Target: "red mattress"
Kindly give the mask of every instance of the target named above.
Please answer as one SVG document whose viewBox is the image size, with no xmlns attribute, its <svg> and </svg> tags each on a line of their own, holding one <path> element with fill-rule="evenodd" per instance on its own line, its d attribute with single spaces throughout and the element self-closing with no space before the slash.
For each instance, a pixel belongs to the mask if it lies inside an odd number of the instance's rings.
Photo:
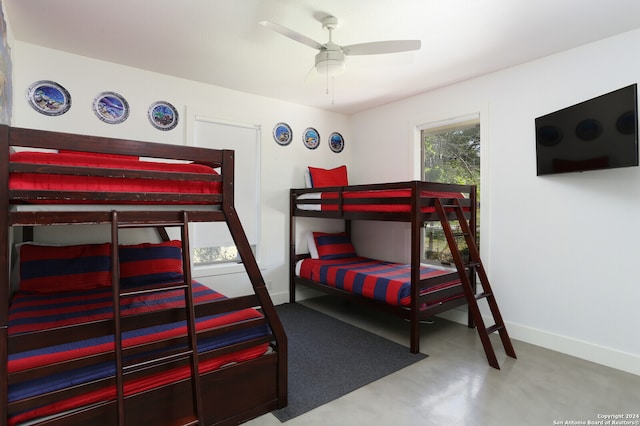
<svg viewBox="0 0 640 426">
<path fill-rule="evenodd" d="M 13 298 L 9 314 L 9 335 L 112 317 L 112 297 L 110 288 L 101 289 L 59 293 L 18 292 Z M 51 363 L 114 350 L 113 336 L 106 336 L 9 355 L 8 371 L 12 373 Z M 115 367 L 112 361 L 25 382 L 9 385 L 9 401 L 15 401 L 71 385 L 114 375 Z M 109 387 L 11 416 L 9 424 L 15 424 L 42 416 L 60 412 L 115 397 L 115 388 Z M 183 290 L 125 297 L 122 302 L 122 314 L 125 315 L 184 305 Z M 177 322 L 123 333 L 123 348 L 187 333 L 185 322 Z M 190 368 L 186 367 L 125 382 L 125 396 L 137 393 L 190 376 Z M 207 339 L 199 339 L 198 346 L 200 352 L 228 345 L 268 334 L 268 327 L 264 325 Z M 200 374 L 211 371 L 229 363 L 245 361 L 262 355 L 268 350 L 268 344 L 261 345 L 209 360 L 199 365 Z M 197 320 L 197 330 L 203 330 L 262 316 L 255 309 L 245 309 L 240 311 L 204 317 Z M 198 283 L 193 283 L 194 302 L 199 303 L 220 299 L 224 296 Z"/>
<path fill-rule="evenodd" d="M 410 265 L 401 264 L 376 260 L 360 257 L 330 260 L 306 259 L 302 261 L 299 276 L 313 281 L 350 292 L 365 297 L 386 303 L 390 305 L 410 307 L 411 300 Z M 421 279 L 433 278 L 450 272 L 448 271 L 422 266 L 420 275 Z M 424 290 L 421 295 L 451 287 L 456 286 L 461 282 L 456 278 L 450 281 Z M 465 296 L 461 293 L 455 296 L 432 300 L 428 305 L 421 306 L 422 311 L 432 304 L 438 303 Z"/>
<path fill-rule="evenodd" d="M 411 212 L 411 189 L 399 189 L 397 190 L 342 191 L 343 201 L 342 211 L 361 212 Z M 339 206 L 337 200 L 339 197 L 338 192 L 332 191 L 326 191 L 315 193 L 306 193 L 298 197 L 298 200 L 335 200 L 337 201 L 324 204 L 302 203 L 297 203 L 297 207 L 302 210 L 327 211 L 339 211 Z M 421 198 L 463 198 L 462 193 L 452 192 L 422 191 Z M 436 212 L 434 206 L 423 206 L 420 210 L 424 213 Z M 360 200 L 370 199 L 365 203 L 360 203 Z M 358 203 L 351 203 L 358 200 Z"/>
<path fill-rule="evenodd" d="M 173 180 L 130 178 L 120 178 L 93 176 L 83 176 L 31 173 L 16 173 L 10 173 L 9 190 L 40 190 L 63 191 L 100 192 L 123 192 L 134 193 L 139 192 L 203 194 L 221 194 L 221 182 L 199 181 L 194 179 L 186 180 Z M 77 153 L 58 153 L 24 151 L 13 153 L 9 160 L 14 163 L 23 163 L 74 166 L 109 169 L 147 170 L 152 171 L 195 173 L 206 175 L 217 174 L 215 170 L 207 166 L 193 163 L 163 163 L 147 161 L 140 161 L 135 157 L 101 154 Z"/>
</svg>

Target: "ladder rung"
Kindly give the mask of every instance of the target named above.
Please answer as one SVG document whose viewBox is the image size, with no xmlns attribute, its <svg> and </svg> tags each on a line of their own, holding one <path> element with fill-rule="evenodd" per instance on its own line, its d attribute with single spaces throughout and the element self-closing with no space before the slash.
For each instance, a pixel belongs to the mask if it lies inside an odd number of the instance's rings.
<svg viewBox="0 0 640 426">
<path fill-rule="evenodd" d="M 502 325 L 494 324 L 495 325 L 488 327 L 486 330 L 488 335 L 503 328 L 505 327 Z"/>
<path fill-rule="evenodd" d="M 467 263 L 466 262 L 465 267 L 469 268 L 481 266 L 481 262 L 477 261 L 472 261 Z"/>
<path fill-rule="evenodd" d="M 141 223 L 137 222 L 133 223 L 125 222 L 120 222 L 116 225 L 119 229 L 130 228 L 144 228 L 167 227 L 177 227 L 184 226 L 184 222 L 159 222 Z"/>
<path fill-rule="evenodd" d="M 164 364 L 171 362 L 180 360 L 187 359 L 193 355 L 193 351 L 191 350 L 184 351 L 162 357 L 157 358 L 128 365 L 123 367 L 123 373 L 129 373 Z"/>
<path fill-rule="evenodd" d="M 480 300 L 492 296 L 492 293 L 490 292 L 483 292 L 475 295 L 475 299 L 478 300 Z"/>
<path fill-rule="evenodd" d="M 168 283 L 166 284 L 157 284 L 150 286 L 136 288 L 136 290 L 125 291 L 121 291 L 120 294 L 121 297 L 128 296 L 133 296 L 148 293 L 168 291 L 185 289 L 188 285 L 184 283 Z"/>
<path fill-rule="evenodd" d="M 452 235 L 455 237 L 465 237 L 469 236 L 469 234 L 464 232 L 452 232 Z"/>
</svg>

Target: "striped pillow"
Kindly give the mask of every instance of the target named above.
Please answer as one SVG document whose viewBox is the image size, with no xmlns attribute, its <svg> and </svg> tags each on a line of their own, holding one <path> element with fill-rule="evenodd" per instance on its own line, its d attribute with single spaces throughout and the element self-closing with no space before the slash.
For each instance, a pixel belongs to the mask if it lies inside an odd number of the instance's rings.
<svg viewBox="0 0 640 426">
<path fill-rule="evenodd" d="M 23 290 L 44 293 L 92 289 L 111 286 L 110 250 L 111 243 L 64 246 L 54 246 L 29 243 L 19 244 L 17 249 L 19 258 L 20 289 Z"/>
<path fill-rule="evenodd" d="M 357 257 L 355 250 L 349 238 L 345 232 L 339 233 L 329 233 L 313 232 L 313 237 L 315 241 L 319 259 L 324 260 L 339 259 L 344 258 Z"/>
<path fill-rule="evenodd" d="M 120 267 L 120 276 L 122 285 L 144 284 L 154 282 L 159 282 L 183 279 L 183 274 L 181 241 L 176 240 L 159 243 L 145 243 L 134 245 L 122 245 L 119 247 Z"/>
</svg>

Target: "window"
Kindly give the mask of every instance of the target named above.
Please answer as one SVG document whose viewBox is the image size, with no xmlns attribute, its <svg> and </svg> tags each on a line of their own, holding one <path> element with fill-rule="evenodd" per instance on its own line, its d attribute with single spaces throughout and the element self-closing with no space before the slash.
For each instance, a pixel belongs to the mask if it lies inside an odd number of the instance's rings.
<svg viewBox="0 0 640 426">
<path fill-rule="evenodd" d="M 221 121 L 195 116 L 193 131 L 194 145 L 208 148 L 231 149 L 235 151 L 234 173 L 235 191 L 234 203 L 243 227 L 255 256 L 258 258 L 259 249 L 260 185 L 260 139 L 261 131 L 259 126 Z M 195 271 L 217 264 L 235 264 L 241 260 L 226 223 L 222 222 L 193 224 L 192 241 L 192 259 Z"/>
<path fill-rule="evenodd" d="M 479 117 L 476 116 L 470 119 L 458 120 L 446 124 L 436 125 L 421 130 L 422 179 L 426 181 L 462 184 L 474 184 L 478 186 L 478 200 L 480 200 L 480 128 Z M 427 222 L 425 225 L 424 260 L 452 263 L 452 258 L 441 225 L 437 222 Z M 464 255 L 466 250 L 464 241 L 461 241 L 461 251 Z M 457 226 L 456 222 L 451 222 L 455 232 Z"/>
<path fill-rule="evenodd" d="M 237 247 L 233 244 L 227 244 L 225 245 L 219 245 L 208 247 L 195 247 L 192 251 L 192 258 L 194 266 L 203 266 L 227 263 L 238 263 L 241 261 Z M 255 254 L 255 245 L 251 245 L 252 252 Z"/>
</svg>

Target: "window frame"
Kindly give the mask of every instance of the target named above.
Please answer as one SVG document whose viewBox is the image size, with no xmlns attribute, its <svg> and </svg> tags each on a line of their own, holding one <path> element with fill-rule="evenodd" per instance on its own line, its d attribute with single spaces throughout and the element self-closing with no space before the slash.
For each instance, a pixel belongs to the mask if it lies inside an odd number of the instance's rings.
<svg viewBox="0 0 640 426">
<path fill-rule="evenodd" d="M 193 146 L 197 146 L 196 135 L 196 127 L 199 122 L 235 127 L 255 131 L 255 164 L 250 165 L 245 162 L 235 162 L 235 173 L 236 177 L 243 172 L 243 167 L 255 173 L 255 215 L 251 215 L 251 220 L 255 220 L 255 234 L 250 241 L 251 249 L 259 267 L 261 263 L 261 204 L 260 200 L 261 192 L 261 151 L 262 125 L 211 117 L 211 115 L 197 108 L 187 108 L 185 123 L 186 143 Z M 194 256 L 193 251 L 196 247 L 192 244 L 191 262 L 192 273 L 195 279 L 211 276 L 245 272 L 245 268 L 239 258 L 229 261 L 196 264 L 193 260 Z M 189 223 L 189 235 L 196 235 L 198 223 Z M 225 144 L 227 146 L 204 146 L 208 148 L 221 149 L 233 149 L 233 147 Z M 220 225 L 228 228 L 225 222 L 219 222 Z"/>
<path fill-rule="evenodd" d="M 426 180 L 425 173 L 425 164 L 424 139 L 426 134 L 436 134 L 454 130 L 462 130 L 474 126 L 478 126 L 478 136 L 481 142 L 478 154 L 482 160 L 482 134 L 481 114 L 477 113 L 439 121 L 430 123 L 417 127 L 419 138 L 419 159 L 420 163 L 419 172 L 421 180 Z M 427 250 L 429 246 L 427 240 L 427 228 L 438 228 L 428 225 L 432 222 L 426 222 L 421 228 L 421 261 L 427 263 L 439 262 L 439 259 L 427 259 Z M 479 189 L 482 178 L 482 172 L 480 171 L 478 182 L 475 183 Z M 480 161 L 479 171 L 481 168 L 482 161 Z M 479 231 L 478 233 L 478 247 L 479 245 Z M 478 193 L 478 204 L 480 197 Z"/>
</svg>

